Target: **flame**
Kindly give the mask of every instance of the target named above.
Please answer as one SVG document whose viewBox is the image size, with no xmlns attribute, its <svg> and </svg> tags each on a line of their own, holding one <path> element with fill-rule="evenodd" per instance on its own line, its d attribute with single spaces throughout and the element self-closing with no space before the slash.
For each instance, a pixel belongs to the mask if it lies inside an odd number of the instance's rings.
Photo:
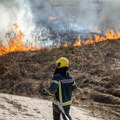
<svg viewBox="0 0 120 120">
<path fill-rule="evenodd" d="M 49 16 L 49 18 L 48 19 L 52 21 L 54 21 L 58 18 L 55 16 Z"/>
<path fill-rule="evenodd" d="M 89 34 L 89 39 L 84 42 L 84 45 L 93 44 L 94 44 L 94 40 L 92 40 L 92 36 L 90 35 Z"/>
<path fill-rule="evenodd" d="M 78 37 L 76 41 L 76 42 L 72 45 L 76 47 L 77 46 L 81 46 L 82 45 L 80 35 L 78 35 Z"/>
<path fill-rule="evenodd" d="M 78 46 L 82 46 L 82 44 L 81 39 L 79 34 L 75 42 L 72 46 L 77 47 Z M 66 47 L 70 46 L 66 43 L 62 45 L 62 47 Z"/>
<path fill-rule="evenodd" d="M 20 29 L 18 25 L 18 24 L 15 23 L 13 26 L 13 29 L 14 27 L 16 33 L 16 37 L 12 39 L 11 38 L 8 44 L 4 46 L 0 45 L 0 55 L 3 55 L 11 52 L 20 51 L 28 51 L 41 50 L 41 49 L 35 40 L 34 34 L 32 37 L 34 43 L 35 43 L 34 47 L 31 46 L 33 45 L 26 46 L 28 47 L 24 46 L 23 41 L 23 34 Z M 109 40 L 116 40 L 120 39 L 120 31 L 113 32 L 115 31 L 112 30 L 108 30 L 104 36 L 94 35 L 94 40 L 90 35 L 88 39 L 89 40 L 87 40 L 83 43 L 82 44 L 80 36 L 79 34 L 74 44 L 70 45 L 69 45 L 66 43 L 62 45 L 62 47 L 75 46 L 75 47 L 78 46 L 82 46 L 86 45 L 93 44 L 104 41 Z"/>
<path fill-rule="evenodd" d="M 95 39 L 94 37 L 94 40 L 90 34 L 88 40 L 86 40 L 83 44 L 81 41 L 80 35 L 78 35 L 78 37 L 74 44 L 71 45 L 74 46 L 79 46 L 93 44 L 104 41 L 109 40 L 115 40 L 120 39 L 120 31 L 115 32 L 112 30 L 108 30 L 105 35 L 105 36 L 94 35 Z M 67 47 L 69 45 L 65 44 L 64 43 L 63 47 Z"/>
<path fill-rule="evenodd" d="M 64 44 L 60 47 L 65 47 L 63 48 L 70 46 L 66 43 Z"/>
<path fill-rule="evenodd" d="M 109 40 L 116 40 L 120 39 L 120 31 L 115 32 L 112 30 L 108 30 L 105 35 L 105 36 L 94 35 L 95 39 L 94 40 L 90 39 L 84 42 L 84 46 L 85 45 L 91 44 L 104 41 Z"/>
<path fill-rule="evenodd" d="M 3 46 L 0 45 L 0 55 L 3 55 L 11 52 L 20 51 L 25 51 L 34 50 L 38 50 L 39 49 L 37 45 L 37 48 L 36 45 L 33 49 L 32 45 L 30 45 L 27 47 L 23 45 L 23 34 L 19 28 L 18 24 L 15 23 L 13 26 L 13 28 L 14 28 L 16 33 L 16 37 L 12 39 L 10 39 L 9 43 L 7 45 Z"/>
</svg>

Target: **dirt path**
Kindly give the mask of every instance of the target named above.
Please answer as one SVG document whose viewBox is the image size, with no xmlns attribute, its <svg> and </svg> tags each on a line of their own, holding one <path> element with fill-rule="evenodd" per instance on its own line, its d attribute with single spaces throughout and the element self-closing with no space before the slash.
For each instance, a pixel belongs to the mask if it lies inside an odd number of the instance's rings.
<svg viewBox="0 0 120 120">
<path fill-rule="evenodd" d="M 4 94 L 0 94 L 0 120 L 52 120 L 52 105 L 50 101 L 43 100 L 30 98 L 26 97 L 17 96 L 13 95 Z M 93 117 L 88 115 L 89 113 L 88 111 L 78 108 L 72 107 L 71 112 L 73 119 L 74 120 L 103 120 L 99 118 L 95 118 Z"/>
</svg>

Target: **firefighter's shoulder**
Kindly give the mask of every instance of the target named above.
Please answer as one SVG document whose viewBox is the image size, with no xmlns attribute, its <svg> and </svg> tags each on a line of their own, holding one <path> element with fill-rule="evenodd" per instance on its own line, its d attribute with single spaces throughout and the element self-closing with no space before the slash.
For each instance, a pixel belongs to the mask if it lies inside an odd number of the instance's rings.
<svg viewBox="0 0 120 120">
<path fill-rule="evenodd" d="M 58 73 L 53 76 L 53 80 L 60 80 L 61 79 L 61 75 Z"/>
</svg>

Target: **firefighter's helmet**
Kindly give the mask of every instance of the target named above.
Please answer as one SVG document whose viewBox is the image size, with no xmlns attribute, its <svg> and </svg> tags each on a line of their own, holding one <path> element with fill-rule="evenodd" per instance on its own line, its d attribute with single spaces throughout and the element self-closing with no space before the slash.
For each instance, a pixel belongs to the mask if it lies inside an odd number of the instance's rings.
<svg viewBox="0 0 120 120">
<path fill-rule="evenodd" d="M 68 67 L 69 65 L 69 60 L 67 58 L 63 57 L 59 58 L 56 62 L 57 66 L 57 68 Z"/>
</svg>

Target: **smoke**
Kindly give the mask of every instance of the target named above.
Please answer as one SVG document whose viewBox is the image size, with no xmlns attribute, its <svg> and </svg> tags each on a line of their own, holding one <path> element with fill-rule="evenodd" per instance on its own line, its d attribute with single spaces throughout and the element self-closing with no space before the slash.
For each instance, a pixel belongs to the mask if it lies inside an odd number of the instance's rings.
<svg viewBox="0 0 120 120">
<path fill-rule="evenodd" d="M 54 0 L 29 0 L 31 5 L 31 9 L 34 16 L 34 21 L 36 25 L 37 26 L 41 26 L 41 25 L 49 27 L 52 27 L 52 29 L 56 30 L 56 33 L 58 29 L 62 29 L 63 30 L 67 28 L 71 24 L 69 23 L 74 21 L 72 20 L 77 17 L 76 10 L 78 10 L 79 4 L 77 5 L 77 9 L 75 8 L 76 3 L 74 2 L 78 2 L 77 3 L 81 1 L 82 0 L 56 0 L 58 1 Z M 55 17 L 58 19 L 55 21 L 50 21 L 49 18 L 51 16 Z M 74 22 L 75 24 L 75 21 Z"/>
<path fill-rule="evenodd" d="M 106 0 L 104 1 L 102 0 L 104 4 L 101 6 L 103 7 L 98 17 L 98 24 L 101 29 L 109 29 L 120 30 L 120 19 L 119 21 L 120 17 L 120 12 L 119 14 L 120 8 L 120 0 L 114 0 L 116 1 L 110 0 Z"/>
<path fill-rule="evenodd" d="M 3 43 L 7 42 L 5 40 L 5 34 L 7 33 L 11 33 L 9 32 L 13 31 L 13 24 L 17 23 L 19 26 L 21 30 L 24 34 L 29 34 L 33 29 L 34 31 L 34 26 L 35 28 L 33 21 L 33 16 L 31 12 L 30 5 L 28 0 L 0 0 L 0 21 L 1 19 L 0 26 L 0 41 L 1 39 Z"/>
<path fill-rule="evenodd" d="M 118 30 L 120 30 L 120 20 L 119 22 L 120 16 L 120 12 L 119 14 L 120 6 L 120 0 L 113 0 L 115 1 L 111 0 L 85 0 L 81 2 L 81 5 L 79 11 L 80 9 L 81 13 L 78 20 L 79 20 L 81 24 L 82 23 L 84 24 L 85 28 L 90 29 L 90 31 L 98 30 L 105 31 L 109 29 Z"/>
<path fill-rule="evenodd" d="M 65 29 L 69 29 L 73 30 L 74 29 L 79 30 L 83 30 L 85 29 L 91 31 L 101 30 L 112 29 L 119 29 L 120 27 L 120 20 L 119 22 L 120 15 L 119 11 L 120 7 L 120 0 L 79 0 L 38 0 L 29 0 L 30 2 L 31 7 L 33 15 L 34 15 L 34 21 L 36 25 L 36 26 L 40 26 L 42 24 L 46 25 L 51 24 L 48 19 L 49 16 L 56 16 L 58 21 L 54 22 L 56 26 L 53 24 L 50 26 L 55 29 L 55 27 L 60 30 L 63 26 Z M 58 25 L 59 23 L 59 27 Z"/>
<path fill-rule="evenodd" d="M 120 7 L 120 0 L 70 0 L 0 0 L 0 21 L 1 19 L 0 26 L 0 40 L 2 40 L 3 41 L 5 34 L 13 29 L 13 24 L 16 23 L 20 26 L 21 31 L 25 34 L 30 34 L 31 32 L 32 31 L 37 30 L 35 31 L 42 29 L 43 26 L 47 28 L 51 28 L 56 32 L 64 30 L 68 31 L 71 30 L 77 30 L 75 31 L 86 30 L 93 31 L 100 30 L 115 29 L 120 29 L 120 11 L 119 13 Z M 51 16 L 56 16 L 57 20 L 53 20 L 53 21 L 49 20 L 50 15 Z"/>
</svg>

